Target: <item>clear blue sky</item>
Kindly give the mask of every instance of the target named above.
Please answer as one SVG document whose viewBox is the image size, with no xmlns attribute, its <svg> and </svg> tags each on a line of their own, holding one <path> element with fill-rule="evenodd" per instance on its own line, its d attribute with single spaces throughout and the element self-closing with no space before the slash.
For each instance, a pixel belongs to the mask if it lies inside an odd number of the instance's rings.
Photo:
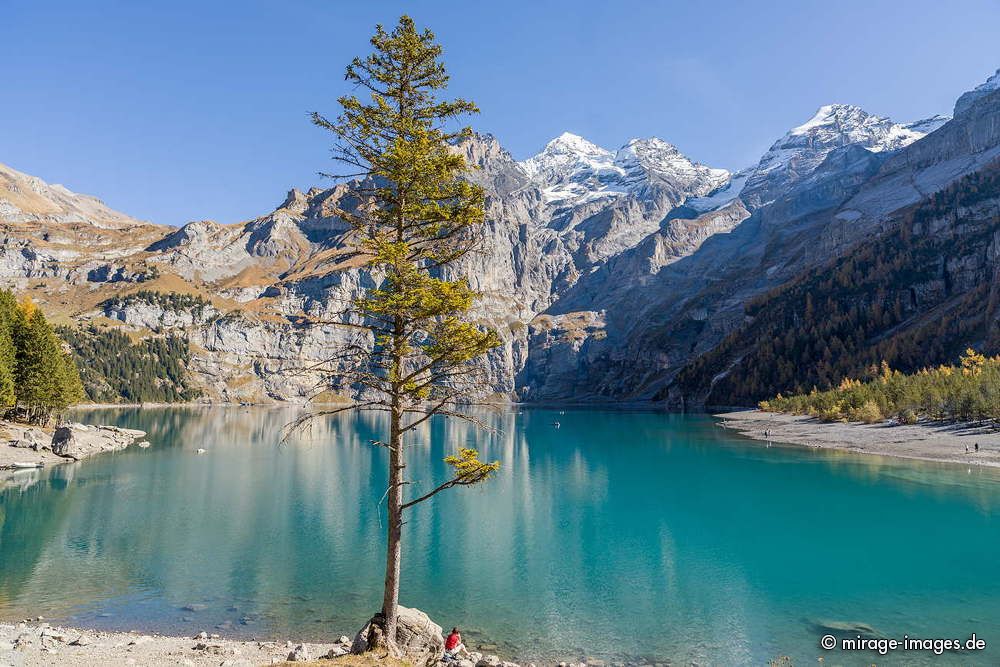
<svg viewBox="0 0 1000 667">
<path fill-rule="evenodd" d="M 342 70 L 352 56 L 368 53 L 367 40 L 375 23 L 393 24 L 403 11 L 438 33 L 452 77 L 452 92 L 476 100 L 483 112 L 473 125 L 496 135 L 517 158 L 527 157 L 563 131 L 572 131 L 612 149 L 634 136 L 659 136 L 705 164 L 733 168 L 749 165 L 787 129 L 804 121 L 823 103 L 846 102 L 904 121 L 950 111 L 955 98 L 1000 67 L 1000 2 L 993 0 L 826 1 L 795 0 L 688 2 L 429 1 L 241 0 L 58 1 L 0 0 L 0 56 L 3 98 L 0 107 L 0 162 L 79 191 L 94 194 L 126 213 L 168 225 L 206 218 L 228 223 L 262 214 L 278 204 L 289 187 L 322 184 L 316 172 L 329 169 L 328 136 L 308 123 L 307 111 L 337 112 L 336 97 L 346 90 Z"/>
</svg>

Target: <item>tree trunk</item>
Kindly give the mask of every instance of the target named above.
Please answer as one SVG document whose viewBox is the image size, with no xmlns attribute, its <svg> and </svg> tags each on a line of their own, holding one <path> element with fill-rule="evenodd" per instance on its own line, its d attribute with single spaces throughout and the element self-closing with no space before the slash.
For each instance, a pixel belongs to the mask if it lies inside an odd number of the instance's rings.
<svg viewBox="0 0 1000 667">
<path fill-rule="evenodd" d="M 390 453 L 389 472 L 389 487 L 387 500 L 388 512 L 387 541 L 387 552 L 382 613 L 386 637 L 394 646 L 396 633 L 401 560 L 401 547 L 404 457 L 400 425 L 402 413 L 398 408 L 394 408 L 391 414 L 391 420 L 389 446 Z"/>
<path fill-rule="evenodd" d="M 360 649 L 356 647 L 356 651 L 373 651 L 395 657 L 403 657 L 396 643 L 396 636 L 401 557 L 401 549 L 403 473 L 405 467 L 401 433 L 402 410 L 397 407 L 397 402 L 393 401 L 394 406 L 391 415 L 389 446 L 390 455 L 389 468 L 389 487 L 387 496 L 388 512 L 386 569 L 385 573 L 383 602 L 381 610 L 369 621 L 367 639 Z"/>
<path fill-rule="evenodd" d="M 390 400 L 389 469 L 389 484 L 387 496 L 387 547 L 383 602 L 381 612 L 373 620 L 373 624 L 382 626 L 369 636 L 369 647 L 387 651 L 391 655 L 399 656 L 396 638 L 401 561 L 401 544 L 405 458 L 402 434 L 403 408 L 403 396 L 399 381 L 402 374 L 405 342 L 403 319 L 397 316 L 394 320 Z"/>
</svg>

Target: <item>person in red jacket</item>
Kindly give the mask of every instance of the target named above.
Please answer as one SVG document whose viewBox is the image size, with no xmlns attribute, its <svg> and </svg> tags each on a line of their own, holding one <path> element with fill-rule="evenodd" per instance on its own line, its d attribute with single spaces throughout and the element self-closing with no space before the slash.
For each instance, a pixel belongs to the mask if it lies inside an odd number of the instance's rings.
<svg viewBox="0 0 1000 667">
<path fill-rule="evenodd" d="M 462 642 L 461 635 L 458 628 L 454 627 L 448 636 L 445 641 L 445 657 L 455 658 L 459 653 L 461 651 L 465 649 L 464 645 Z"/>
</svg>

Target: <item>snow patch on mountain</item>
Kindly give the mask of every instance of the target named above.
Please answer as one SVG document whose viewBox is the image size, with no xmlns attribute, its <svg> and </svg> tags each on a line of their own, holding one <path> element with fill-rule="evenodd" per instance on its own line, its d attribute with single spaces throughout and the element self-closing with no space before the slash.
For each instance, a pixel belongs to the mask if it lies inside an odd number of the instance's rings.
<svg viewBox="0 0 1000 667">
<path fill-rule="evenodd" d="M 965 93 L 959 97 L 955 104 L 954 115 L 957 116 L 965 111 L 977 100 L 997 90 L 1000 90 L 1000 69 L 999 69 L 983 83 L 979 85 L 971 91 Z"/>
<path fill-rule="evenodd" d="M 931 117 L 906 124 L 903 127 L 924 136 L 936 130 L 946 123 L 951 120 L 952 117 L 938 114 Z"/>
<path fill-rule="evenodd" d="M 751 169 L 744 169 L 733 174 L 727 183 L 704 197 L 689 198 L 684 204 L 698 213 L 703 213 L 721 209 L 735 201 L 740 195 L 751 172 Z"/>
</svg>

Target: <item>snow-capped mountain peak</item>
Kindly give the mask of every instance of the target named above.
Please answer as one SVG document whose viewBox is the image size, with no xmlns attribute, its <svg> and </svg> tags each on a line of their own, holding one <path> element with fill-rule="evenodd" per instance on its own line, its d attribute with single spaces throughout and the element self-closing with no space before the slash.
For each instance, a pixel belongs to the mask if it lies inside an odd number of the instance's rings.
<svg viewBox="0 0 1000 667">
<path fill-rule="evenodd" d="M 655 137 L 645 139 L 632 139 L 618 150 L 615 155 L 614 164 L 622 169 L 626 185 L 641 187 L 647 183 L 663 182 L 678 188 L 688 195 L 698 196 L 713 191 L 725 183 L 729 177 L 729 172 L 724 169 L 710 168 L 692 161 L 671 144 Z"/>
<path fill-rule="evenodd" d="M 727 182 L 730 173 L 723 169 L 714 169 L 692 162 L 673 145 L 658 138 L 633 138 L 615 152 L 602 148 L 578 135 L 566 132 L 548 142 L 540 153 L 519 163 L 526 174 L 541 189 L 546 202 L 560 206 L 577 204 L 602 198 L 636 194 L 642 189 L 655 184 L 672 187 L 681 197 L 706 194 Z"/>
<path fill-rule="evenodd" d="M 790 130 L 787 135 L 804 135 L 818 128 L 827 127 L 833 127 L 848 122 L 858 122 L 868 115 L 858 106 L 846 104 L 830 104 L 821 106 L 807 122 Z"/>
<path fill-rule="evenodd" d="M 556 179 L 582 169 L 598 170 L 611 167 L 613 154 L 578 135 L 569 132 L 565 132 L 547 143 L 540 153 L 520 163 L 522 167 L 531 178 Z"/>
<path fill-rule="evenodd" d="M 871 114 L 856 105 L 842 104 L 828 104 L 820 107 L 808 121 L 790 130 L 766 152 L 747 180 L 743 199 L 752 207 L 763 205 L 794 183 L 808 176 L 835 149 L 851 145 L 859 146 L 876 153 L 897 150 L 916 141 L 951 119 L 939 116 L 907 124 L 899 124 L 888 118 Z"/>
<path fill-rule="evenodd" d="M 899 149 L 924 135 L 907 126 L 895 123 L 890 119 L 870 114 L 856 105 L 842 104 L 831 104 L 820 107 L 809 121 L 789 131 L 775 146 L 797 146 L 803 144 L 801 137 L 807 137 L 810 144 L 834 147 L 852 144 L 859 144 L 874 152 Z"/>
<path fill-rule="evenodd" d="M 579 135 L 566 131 L 546 144 L 546 149 L 557 150 L 564 150 L 573 151 L 584 154 L 597 153 L 609 153 L 605 149 L 601 148 Z"/>
</svg>

